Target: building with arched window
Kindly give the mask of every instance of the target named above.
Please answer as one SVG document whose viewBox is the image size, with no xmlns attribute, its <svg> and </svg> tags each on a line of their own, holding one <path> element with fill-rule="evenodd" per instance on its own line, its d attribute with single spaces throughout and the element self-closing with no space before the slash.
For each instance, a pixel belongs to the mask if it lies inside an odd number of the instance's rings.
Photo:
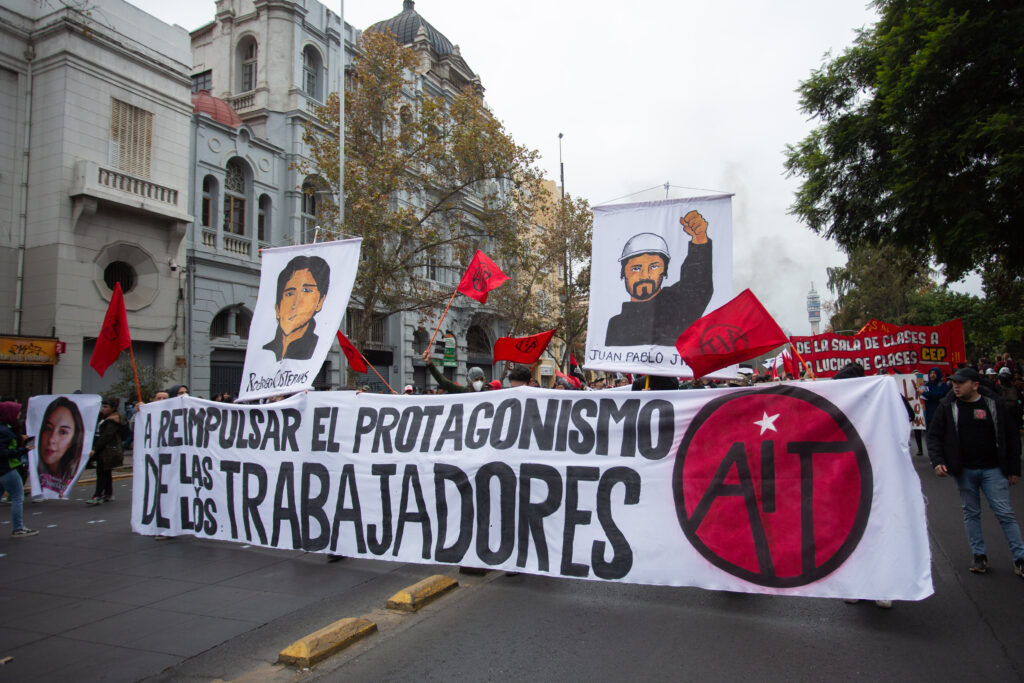
<svg viewBox="0 0 1024 683">
<path fill-rule="evenodd" d="M 275 227 L 283 223 L 276 214 L 277 206 L 287 200 L 282 176 L 288 164 L 284 150 L 256 136 L 227 102 L 204 90 L 193 94 L 193 214 L 196 218 L 188 238 L 185 294 L 187 298 L 186 324 L 189 352 L 187 377 L 182 379 L 196 396 L 210 396 L 225 392 L 238 393 L 249 325 L 259 285 L 260 249 L 270 245 L 276 236 Z"/>
<path fill-rule="evenodd" d="M 4 0 L 0 5 L 0 191 L 0 255 L 0 385 L 0 394 L 24 400 L 35 394 L 106 391 L 123 378 L 116 365 L 101 376 L 88 364 L 115 286 L 121 285 L 137 365 L 173 369 L 185 355 L 183 313 L 179 298 L 187 228 L 193 221 L 189 187 L 189 98 L 190 38 L 183 28 L 168 25 L 122 0 L 92 0 L 88 3 L 44 3 L 31 0 Z"/>
<path fill-rule="evenodd" d="M 327 94 L 338 89 L 346 50 L 353 50 L 357 32 L 342 25 L 341 18 L 315 0 L 218 0 L 215 21 L 192 32 L 193 126 L 194 171 L 192 182 L 195 220 L 188 241 L 189 355 L 188 384 L 193 394 L 201 396 L 238 392 L 249 327 L 258 292 L 261 249 L 314 241 L 319 209 L 323 203 L 337 200 L 321 179 L 298 172 L 292 163 L 306 155 L 302 143 L 303 124 L 314 117 L 314 107 L 323 103 Z M 320 388 L 338 385 L 340 350 L 324 367 L 314 384 Z"/>
<path fill-rule="evenodd" d="M 415 90 L 440 98 L 448 98 L 467 87 L 482 95 L 484 90 L 481 81 L 462 56 L 459 48 L 415 10 L 413 0 L 403 0 L 401 13 L 370 26 L 367 31 L 389 31 L 399 42 L 413 50 L 418 60 Z M 502 377 L 505 368 L 503 363 L 493 364 L 493 343 L 506 334 L 509 327 L 491 309 L 458 295 L 449 309 L 432 350 L 434 361 L 452 379 L 465 385 L 469 367 L 480 366 L 488 379 Z M 382 350 L 378 356 L 391 374 L 391 385 L 411 384 L 419 391 L 431 390 L 436 384 L 419 356 L 437 325 L 439 311 L 425 321 L 420 312 L 404 312 L 391 315 L 379 325 L 380 337 L 371 343 Z M 423 277 L 444 291 L 451 292 L 463 275 L 441 266 L 440 259 L 429 259 L 423 267 Z M 411 107 L 403 107 L 398 113 L 403 124 L 413 115 Z M 417 202 L 415 195 L 391 198 L 397 202 Z M 486 243 L 479 247 L 487 251 Z"/>
<path fill-rule="evenodd" d="M 197 396 L 236 391 L 245 348 L 246 315 L 254 309 L 258 289 L 260 248 L 319 241 L 325 232 L 319 229 L 338 201 L 332 188 L 319 176 L 300 173 L 295 164 L 307 154 L 302 142 L 304 123 L 311 121 L 328 94 L 339 89 L 343 67 L 351 61 L 359 33 L 315 0 L 217 0 L 216 20 L 192 32 L 195 172 L 192 181 L 195 222 L 190 236 L 188 278 L 190 355 L 188 385 Z M 389 29 L 417 54 L 419 89 L 444 98 L 468 86 L 482 93 L 481 81 L 460 55 L 459 48 L 416 13 L 412 0 L 404 0 L 401 13 L 367 30 Z M 362 351 L 391 386 L 413 384 L 426 390 L 432 382 L 414 348 L 426 345 L 420 313 L 381 314 L 350 309 L 344 324 L 351 331 L 354 322 L 370 316 L 370 338 Z M 499 377 L 503 368 L 490 366 L 491 345 L 507 328 L 492 314 L 481 314 L 481 306 L 457 299 L 444 323 L 447 331 L 435 342 L 439 359 L 447 344 L 454 349 L 455 364 L 445 372 L 462 383 L 471 364 Z M 334 348 L 314 385 L 337 388 L 349 379 L 341 348 Z M 459 279 L 437 259 L 426 265 L 423 277 L 450 291 Z M 353 379 L 383 389 L 383 383 L 373 374 Z M 392 202 L 411 201 L 410 197 L 393 197 Z M 400 112 L 404 121 L 413 111 Z"/>
</svg>

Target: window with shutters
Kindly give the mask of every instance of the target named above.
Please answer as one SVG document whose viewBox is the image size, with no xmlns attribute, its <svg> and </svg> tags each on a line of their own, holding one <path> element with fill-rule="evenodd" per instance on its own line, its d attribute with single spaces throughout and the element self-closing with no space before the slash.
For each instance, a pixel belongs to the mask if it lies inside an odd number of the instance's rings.
<svg viewBox="0 0 1024 683">
<path fill-rule="evenodd" d="M 214 212 L 216 189 L 216 181 L 212 176 L 208 175 L 204 177 L 202 188 L 201 224 L 206 227 L 214 227 Z"/>
<path fill-rule="evenodd" d="M 257 237 L 259 241 L 268 241 L 270 233 L 270 222 L 272 205 L 270 196 L 266 194 L 262 194 L 259 199 L 258 208 Z"/>
<path fill-rule="evenodd" d="M 240 162 L 236 159 L 231 159 L 227 165 L 224 186 L 224 221 L 223 228 L 225 232 L 241 235 L 245 235 L 246 187 L 245 172 Z"/>
<path fill-rule="evenodd" d="M 191 93 L 197 93 L 204 90 L 208 92 L 212 90 L 212 70 L 208 70 L 201 73 L 192 75 L 192 82 Z"/>
<path fill-rule="evenodd" d="M 239 92 L 246 92 L 256 89 L 257 67 L 257 44 L 254 38 L 250 37 L 245 38 L 239 45 L 238 53 L 239 61 L 239 68 L 238 72 L 239 82 Z"/>
<path fill-rule="evenodd" d="M 140 108 L 112 98 L 109 158 L 110 164 L 129 174 L 145 178 L 150 177 L 150 169 L 153 131 L 153 114 Z"/>
<path fill-rule="evenodd" d="M 322 61 L 319 52 L 311 46 L 307 46 L 303 51 L 303 88 L 307 95 L 319 101 L 322 99 L 320 83 L 321 83 Z"/>
</svg>

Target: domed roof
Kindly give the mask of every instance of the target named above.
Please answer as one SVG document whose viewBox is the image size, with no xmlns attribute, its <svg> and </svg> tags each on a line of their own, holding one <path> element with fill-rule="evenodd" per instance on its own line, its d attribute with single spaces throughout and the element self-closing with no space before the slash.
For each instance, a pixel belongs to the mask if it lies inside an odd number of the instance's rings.
<svg viewBox="0 0 1024 683">
<path fill-rule="evenodd" d="M 242 120 L 234 109 L 226 101 L 212 96 L 208 90 L 201 90 L 191 96 L 194 113 L 205 113 L 219 123 L 236 128 L 244 124 Z"/>
<path fill-rule="evenodd" d="M 403 0 L 403 12 L 389 19 L 376 23 L 369 27 L 366 31 L 389 29 L 400 45 L 412 44 L 421 26 L 424 28 L 431 46 L 438 55 L 446 55 L 453 52 L 453 44 L 441 33 L 415 11 L 413 0 Z"/>
</svg>

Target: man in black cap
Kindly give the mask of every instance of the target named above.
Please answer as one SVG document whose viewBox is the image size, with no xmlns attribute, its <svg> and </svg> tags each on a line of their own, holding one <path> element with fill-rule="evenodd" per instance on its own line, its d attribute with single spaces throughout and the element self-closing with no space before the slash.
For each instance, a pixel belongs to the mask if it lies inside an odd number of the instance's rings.
<svg viewBox="0 0 1024 683">
<path fill-rule="evenodd" d="M 954 476 L 960 493 L 965 526 L 973 555 L 970 571 L 981 574 L 989 569 L 981 523 L 980 492 L 984 493 L 1002 529 L 1014 558 L 1014 572 L 1024 579 L 1024 540 L 1010 503 L 1009 486 L 1017 484 L 1020 474 L 1020 445 L 1011 420 L 998 396 L 980 384 L 981 377 L 975 368 L 966 367 L 958 370 L 951 376 L 953 391 L 943 398 L 928 429 L 928 453 L 935 472 L 939 477 Z"/>
</svg>

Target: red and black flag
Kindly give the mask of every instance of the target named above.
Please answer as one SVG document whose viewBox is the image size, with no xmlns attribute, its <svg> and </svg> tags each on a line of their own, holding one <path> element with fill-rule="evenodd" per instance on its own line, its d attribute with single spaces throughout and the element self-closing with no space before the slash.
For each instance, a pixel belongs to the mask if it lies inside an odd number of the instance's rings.
<svg viewBox="0 0 1024 683">
<path fill-rule="evenodd" d="M 122 351 L 131 346 L 131 342 L 122 291 L 119 283 L 115 283 L 114 290 L 98 337 L 90 361 L 90 365 L 102 377 L 111 364 L 115 362 Z"/>
<path fill-rule="evenodd" d="M 482 303 L 486 303 L 488 293 L 502 284 L 509 279 L 492 260 L 479 250 L 475 254 L 456 290 Z"/>
<path fill-rule="evenodd" d="M 547 346 L 556 330 L 552 329 L 535 335 L 520 338 L 502 337 L 497 340 L 494 347 L 494 361 L 504 360 L 525 365 L 530 365 L 536 362 Z"/>
<path fill-rule="evenodd" d="M 788 342 L 788 338 L 754 294 L 747 289 L 726 304 L 697 320 L 684 331 L 676 341 L 676 347 L 681 357 L 693 371 L 695 378 L 699 378 L 711 372 L 741 361 L 747 360 Z"/>
<path fill-rule="evenodd" d="M 366 374 L 369 370 L 364 360 L 362 355 L 347 337 L 339 330 L 337 333 L 337 339 L 350 367 L 360 374 Z"/>
</svg>

